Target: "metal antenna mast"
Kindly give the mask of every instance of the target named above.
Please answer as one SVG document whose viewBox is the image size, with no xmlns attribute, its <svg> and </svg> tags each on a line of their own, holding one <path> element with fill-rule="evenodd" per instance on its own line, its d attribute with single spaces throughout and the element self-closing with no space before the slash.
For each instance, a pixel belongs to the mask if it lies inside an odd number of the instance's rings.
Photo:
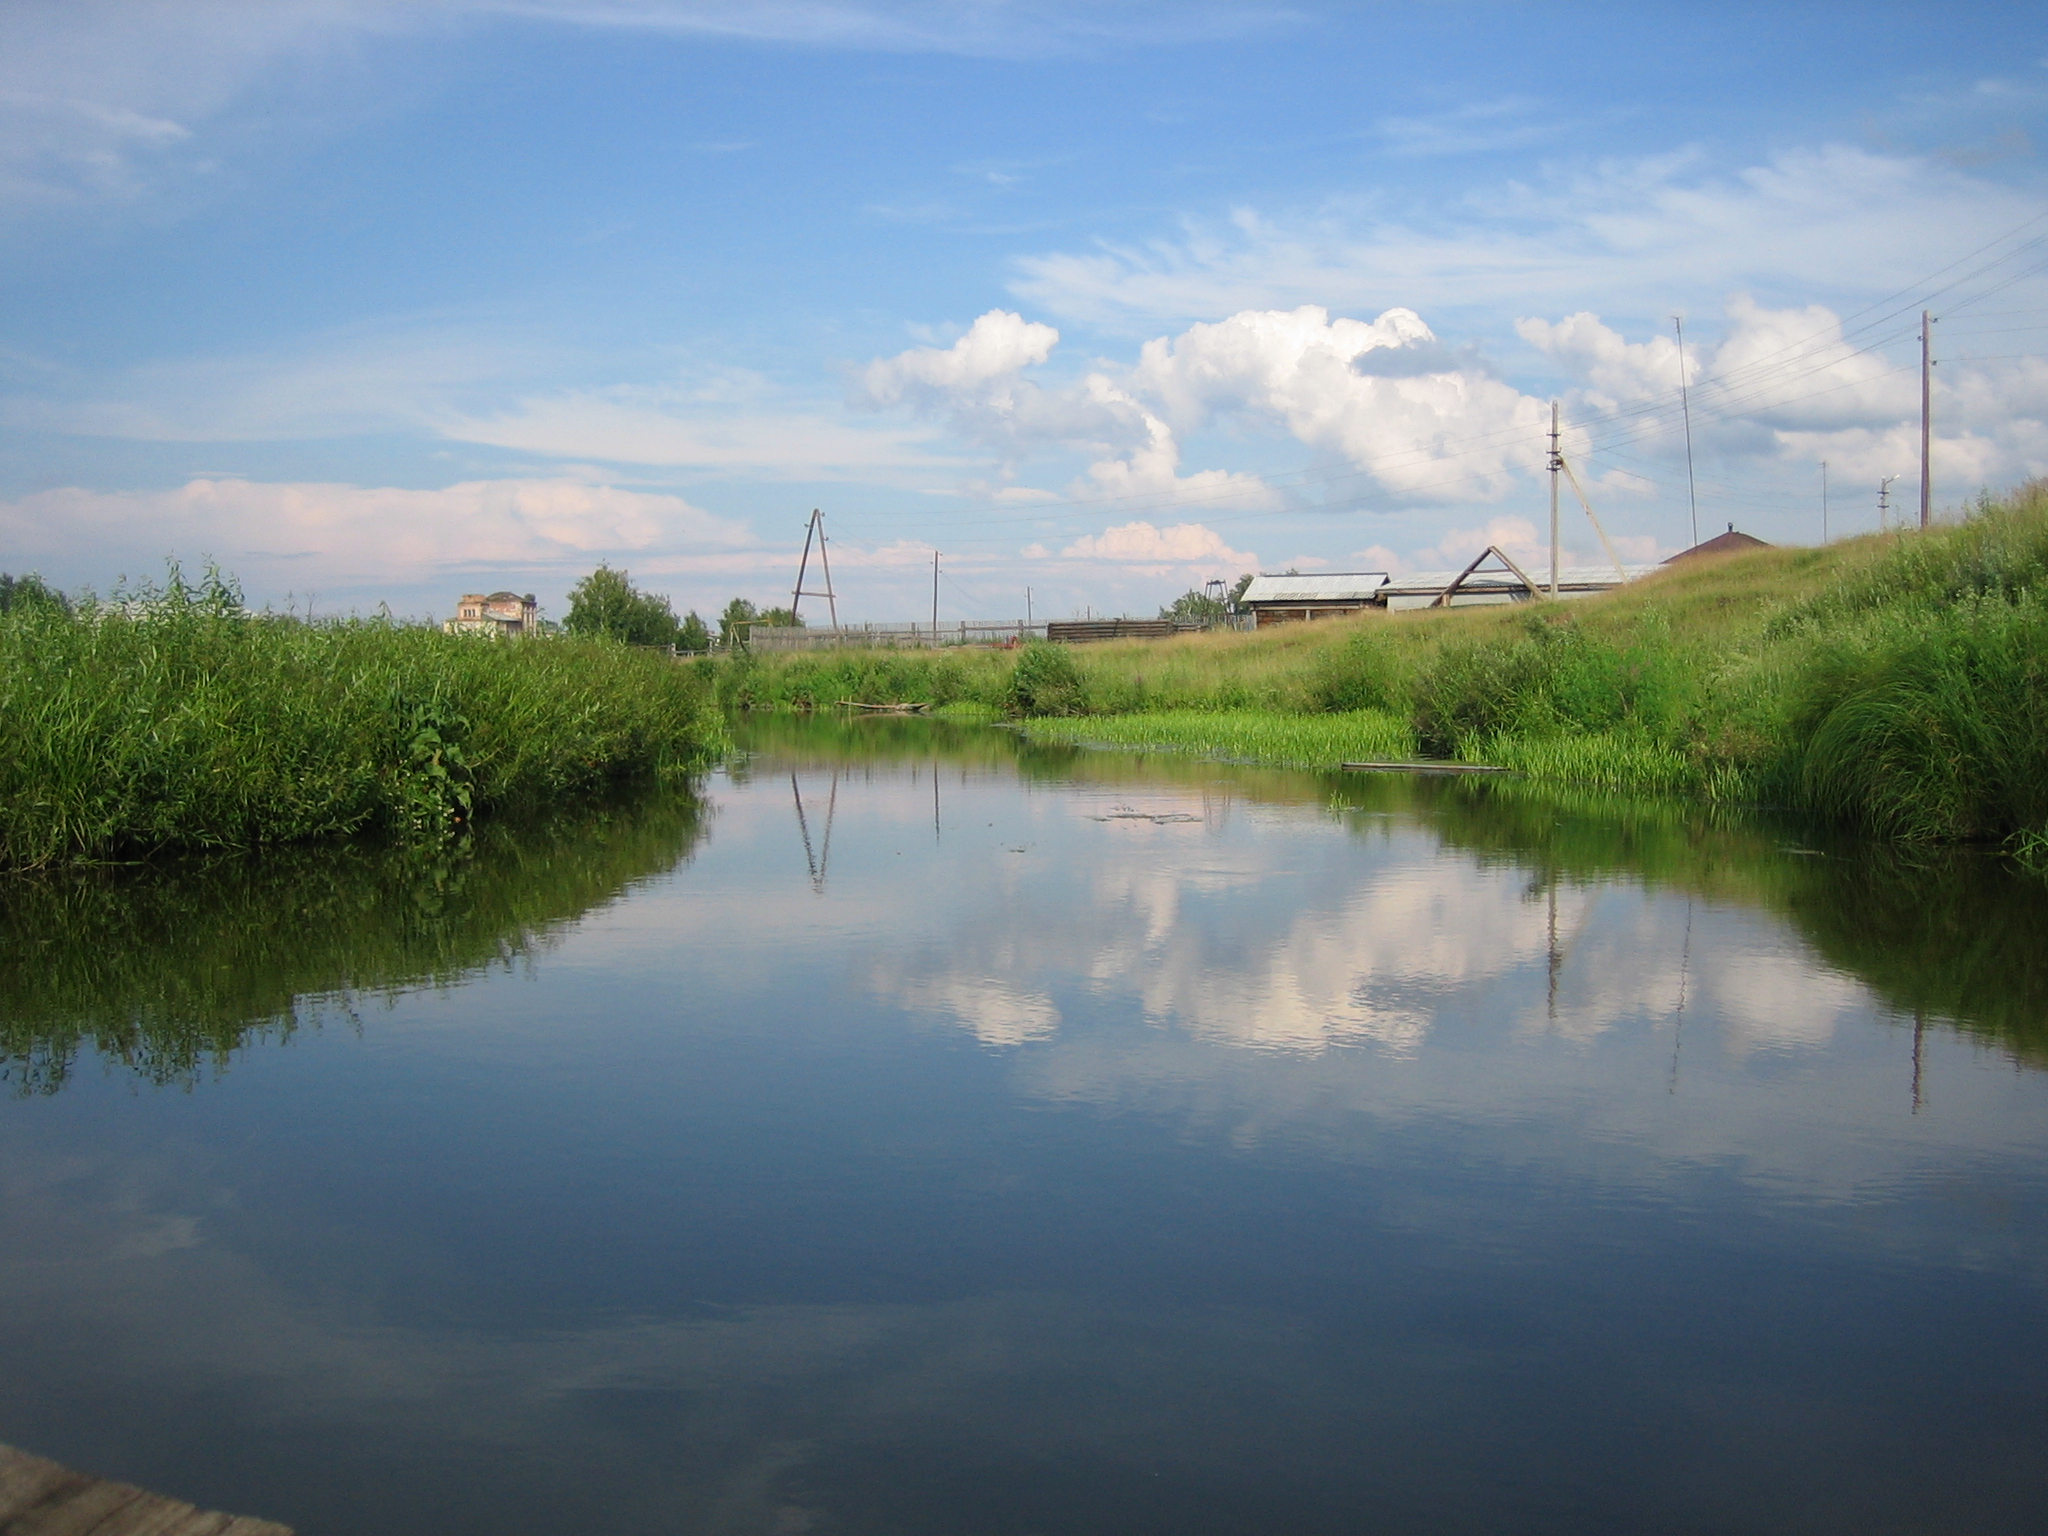
<svg viewBox="0 0 2048 1536">
<path fill-rule="evenodd" d="M 1692 540 L 1695 546 L 1699 543 L 1696 490 L 1689 411 L 1689 395 L 1682 326 L 1682 317 L 1674 316 L 1679 358 L 1682 409 L 1684 420 L 1688 475 L 1688 485 Z"/>
<path fill-rule="evenodd" d="M 837 630 L 836 603 L 830 573 L 825 534 L 821 511 L 814 509 L 806 529 L 806 540 L 791 604 L 792 617 L 796 616 L 802 596 L 823 597 L 828 603 L 831 626 Z M 820 559 L 825 586 L 823 592 L 805 591 L 804 584 L 814 534 Z"/>
</svg>

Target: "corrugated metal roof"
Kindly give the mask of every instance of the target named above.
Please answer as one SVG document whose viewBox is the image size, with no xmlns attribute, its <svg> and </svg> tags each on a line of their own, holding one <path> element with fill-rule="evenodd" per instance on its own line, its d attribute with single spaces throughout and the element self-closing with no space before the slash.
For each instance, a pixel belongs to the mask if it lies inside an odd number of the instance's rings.
<svg viewBox="0 0 2048 1536">
<path fill-rule="evenodd" d="M 1400 593 L 1441 592 L 1459 573 L 1455 570 L 1408 573 L 1391 580 L 1385 589 L 1388 594 Z M 1559 585 L 1610 587 L 1618 584 L 1616 569 L 1611 563 L 1593 566 L 1561 567 L 1559 573 Z M 1504 587 L 1520 590 L 1522 582 L 1508 571 L 1484 570 L 1468 576 L 1459 591 L 1480 591 Z M 1627 580 L 1633 580 L 1659 569 L 1657 565 L 1624 565 Z M 1538 584 L 1547 588 L 1549 573 L 1547 563 L 1540 568 L 1524 567 Z"/>
<path fill-rule="evenodd" d="M 1314 573 L 1299 575 L 1256 575 L 1239 600 L 1243 604 L 1277 601 L 1352 601 L 1369 600 L 1387 580 L 1386 572 L 1352 572 L 1348 573 Z"/>
</svg>

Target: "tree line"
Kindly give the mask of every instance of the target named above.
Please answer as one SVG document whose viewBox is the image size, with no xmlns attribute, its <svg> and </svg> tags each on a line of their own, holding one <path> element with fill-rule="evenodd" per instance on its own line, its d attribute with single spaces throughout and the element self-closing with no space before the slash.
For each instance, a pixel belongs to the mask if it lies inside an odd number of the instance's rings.
<svg viewBox="0 0 2048 1536">
<path fill-rule="evenodd" d="M 603 564 L 573 585 L 563 628 L 574 634 L 607 637 L 633 645 L 672 646 L 683 652 L 704 653 L 713 643 L 712 626 L 693 609 L 678 619 L 667 596 L 634 587 L 628 571 Z M 747 599 L 734 597 L 716 618 L 718 645 L 730 647 L 741 625 L 802 626 L 803 621 L 788 607 L 758 607 Z"/>
</svg>

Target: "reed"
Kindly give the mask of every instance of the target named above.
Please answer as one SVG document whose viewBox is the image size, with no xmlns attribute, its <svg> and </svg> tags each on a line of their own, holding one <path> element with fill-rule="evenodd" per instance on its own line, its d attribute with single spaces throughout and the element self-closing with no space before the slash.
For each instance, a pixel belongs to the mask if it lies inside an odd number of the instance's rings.
<svg viewBox="0 0 2048 1536">
<path fill-rule="evenodd" d="M 1085 718 L 1030 719 L 1021 726 L 1028 738 L 1137 749 L 1193 753 L 1220 760 L 1279 767 L 1334 768 L 1348 761 L 1410 759 L 1416 754 L 1415 734 L 1406 721 L 1385 711 L 1363 710 L 1337 714 L 1287 715 L 1247 711 L 1182 711 Z"/>
<path fill-rule="evenodd" d="M 725 737 L 706 677 L 665 657 L 601 641 L 571 640 L 507 644 L 386 622 L 309 623 L 245 612 L 231 583 L 215 575 L 188 587 L 173 569 L 170 581 L 110 604 L 84 603 L 73 614 L 40 607 L 0 615 L 0 867 L 24 868 L 131 859 L 174 848 L 245 848 L 366 832 L 436 838 L 480 815 L 537 808 L 592 794 L 626 778 L 680 774 L 705 761 Z"/>
</svg>

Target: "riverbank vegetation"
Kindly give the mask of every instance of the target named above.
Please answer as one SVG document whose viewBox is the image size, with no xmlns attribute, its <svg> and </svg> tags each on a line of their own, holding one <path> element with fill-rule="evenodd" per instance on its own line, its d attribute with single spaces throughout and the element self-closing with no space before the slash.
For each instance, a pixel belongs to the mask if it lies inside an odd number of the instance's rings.
<svg viewBox="0 0 2048 1536">
<path fill-rule="evenodd" d="M 384 621 L 311 622 L 246 612 L 232 582 L 215 574 L 189 585 L 173 570 L 165 585 L 124 592 L 113 602 L 15 604 L 0 617 L 0 868 L 32 868 L 139 858 L 167 849 L 245 848 L 364 833 L 435 839 L 481 815 L 538 809 L 599 793 L 622 781 L 674 776 L 706 762 L 724 743 L 723 723 L 703 673 L 664 655 L 594 638 L 504 642 Z"/>
<path fill-rule="evenodd" d="M 1928 532 L 1870 536 L 1819 548 L 1778 548 L 1683 564 L 1601 597 L 1581 601 L 1389 615 L 1079 648 L 799 654 L 739 659 L 720 675 L 722 697 L 740 707 L 821 707 L 843 700 L 977 704 L 1066 739 L 1172 746 L 1275 762 L 1338 762 L 1340 736 L 1314 737 L 1311 720 L 1369 713 L 1403 724 L 1417 754 L 1492 763 L 1558 782 L 1800 808 L 1870 832 L 1912 841 L 2005 840 L 2021 857 L 2048 857 L 2048 486 L 2036 483 Z M 1242 751 L 1208 745 L 1228 735 Z"/>
</svg>

